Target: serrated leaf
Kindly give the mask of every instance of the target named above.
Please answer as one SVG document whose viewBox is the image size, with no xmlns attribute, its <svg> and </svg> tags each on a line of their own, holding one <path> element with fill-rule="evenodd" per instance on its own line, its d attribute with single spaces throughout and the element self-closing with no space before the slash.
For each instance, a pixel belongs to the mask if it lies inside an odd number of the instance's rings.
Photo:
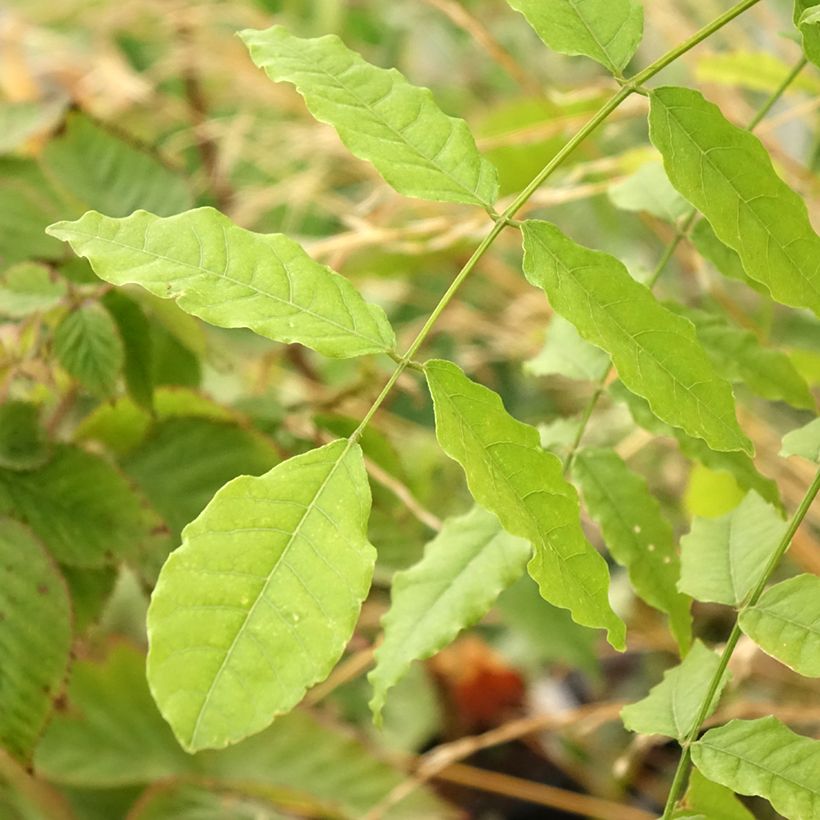
<svg viewBox="0 0 820 820">
<path fill-rule="evenodd" d="M 564 235 L 551 223 L 529 220 L 524 223 L 524 272 L 531 284 L 545 291 L 554 310 L 573 323 L 584 338 L 609 353 L 621 379 L 629 389 L 647 399 L 654 413 L 667 422 L 704 441 L 715 450 L 753 452 L 752 444 L 740 429 L 735 418 L 733 397 L 730 386 L 716 372 L 697 340 L 693 326 L 661 305 L 647 288 L 634 280 L 620 261 L 609 255 L 580 246 Z"/>
<path fill-rule="evenodd" d="M 406 672 L 413 661 L 428 658 L 453 641 L 461 630 L 477 622 L 493 605 L 501 592 L 521 576 L 532 553 L 529 543 L 504 531 L 495 516 L 476 506 L 469 514 L 446 520 L 440 532 L 427 546 L 423 559 L 412 567 L 393 576 L 391 592 L 391 607 L 383 618 L 384 640 L 375 653 L 376 666 L 367 677 L 374 689 L 370 705 L 375 718 L 379 720 L 387 692 Z"/>
<path fill-rule="evenodd" d="M 633 732 L 645 734 L 659 734 L 683 741 L 693 728 L 702 704 L 708 694 L 712 679 L 719 667 L 720 656 L 703 645 L 699 640 L 695 640 L 689 652 L 680 664 L 664 672 L 663 681 L 653 687 L 647 697 L 636 703 L 628 705 L 621 710 L 621 717 L 626 728 Z M 728 673 L 724 673 L 708 714 L 713 712 L 728 680 Z"/>
<path fill-rule="evenodd" d="M 468 379 L 458 367 L 447 361 L 432 360 L 424 366 L 434 405 L 437 438 L 445 452 L 463 467 L 471 493 L 477 502 L 495 514 L 507 532 L 529 540 L 535 551 L 527 567 L 543 597 L 552 604 L 569 610 L 577 624 L 607 629 L 609 642 L 618 650 L 624 647 L 625 628 L 608 603 L 609 573 L 604 560 L 587 542 L 581 529 L 577 492 L 563 477 L 561 462 L 553 455 L 541 449 L 537 429 L 516 420 L 506 412 L 500 397 L 491 390 Z"/>
<path fill-rule="evenodd" d="M 535 376 L 560 375 L 573 379 L 595 381 L 609 368 L 609 358 L 605 352 L 584 340 L 579 334 L 574 325 L 556 313 L 550 321 L 545 345 L 539 354 L 524 364 L 525 371 Z"/>
<path fill-rule="evenodd" d="M 748 456 L 739 452 L 726 453 L 713 451 L 701 440 L 687 435 L 684 431 L 670 426 L 656 417 L 645 400 L 626 389 L 620 381 L 611 384 L 609 391 L 614 398 L 626 404 L 635 422 L 653 435 L 670 437 L 676 440 L 681 451 L 684 455 L 715 471 L 723 470 L 730 473 L 741 487 L 746 490 L 754 490 L 767 501 L 780 507 L 782 506 L 777 485 L 774 481 L 762 475 Z"/>
<path fill-rule="evenodd" d="M 302 697 L 307 688 L 327 676 L 346 647 L 370 584 L 376 552 L 365 537 L 371 499 L 360 447 L 343 439 L 283 462 L 261 477 L 240 476 L 224 486 L 198 517 L 182 531 L 183 544 L 166 561 L 154 591 L 148 615 L 149 642 L 148 677 L 157 705 L 187 750 L 222 747 L 265 728 L 276 715 L 289 711 Z"/>
<path fill-rule="evenodd" d="M 41 467 L 24 472 L 0 470 L 0 512 L 26 522 L 58 561 L 75 566 L 99 567 L 123 557 L 133 555 L 144 535 L 144 515 L 137 497 L 118 471 L 101 458 L 71 446 L 56 446 L 52 459 Z"/>
<path fill-rule="evenodd" d="M 629 469 L 625 463 L 614 451 L 601 449 L 580 451 L 574 462 L 573 474 L 580 483 L 584 499 L 591 516 L 601 527 L 607 547 L 615 560 L 627 569 L 634 591 L 650 605 L 668 614 L 671 630 L 684 655 L 691 643 L 690 599 L 678 591 L 676 585 L 680 576 L 680 561 L 677 555 L 673 530 L 661 513 L 660 506 L 650 492 L 644 479 Z"/>
<path fill-rule="evenodd" d="M 0 746 L 19 759 L 27 761 L 53 707 L 53 700 L 59 693 L 68 664 L 72 634 L 72 614 L 66 586 L 57 566 L 43 547 L 24 526 L 9 519 L 0 518 L 0 656 L 2 660 L 0 679 Z"/>
<path fill-rule="evenodd" d="M 650 138 L 663 155 L 667 173 L 676 189 L 707 217 L 719 239 L 738 252 L 746 272 L 751 278 L 765 285 L 776 300 L 793 307 L 807 307 L 820 315 L 820 239 L 811 227 L 805 202 L 777 176 L 767 152 L 756 137 L 726 120 L 719 108 L 693 89 L 665 87 L 650 92 Z"/>
<path fill-rule="evenodd" d="M 820 417 L 801 427 L 791 431 L 783 437 L 780 455 L 786 457 L 795 455 L 800 456 L 816 463 L 820 463 Z"/>
<path fill-rule="evenodd" d="M 802 574 L 777 584 L 766 590 L 755 605 L 741 612 L 739 622 L 741 629 L 767 653 L 800 674 L 811 677 L 820 677 L 820 577 L 809 574 Z"/>
<path fill-rule="evenodd" d="M 660 162 L 650 162 L 643 165 L 628 177 L 611 186 L 608 191 L 609 197 L 615 206 L 622 210 L 633 212 L 645 212 L 669 223 L 674 223 L 691 210 L 689 205 L 672 186 Z"/>
<path fill-rule="evenodd" d="M 369 64 L 334 35 L 311 39 L 297 38 L 279 25 L 265 30 L 247 30 L 239 33 L 255 63 L 273 80 L 291 82 L 304 98 L 308 108 L 315 118 L 334 127 L 342 140 L 355 156 L 371 162 L 388 183 L 400 193 L 425 199 L 491 206 L 495 200 L 498 186 L 497 173 L 491 163 L 480 155 L 467 125 L 463 120 L 447 116 L 437 107 L 430 90 L 411 85 L 396 69 L 385 70 Z"/>
<path fill-rule="evenodd" d="M 0 276 L 0 316 L 15 318 L 21 318 L 50 309 L 58 305 L 66 293 L 65 283 L 54 275 L 46 266 L 32 262 L 22 262 L 7 269 Z"/>
<path fill-rule="evenodd" d="M 634 0 L 508 0 L 511 7 L 522 13 L 544 43 L 554 50 L 564 54 L 588 56 L 601 64 L 614 74 L 619 75 L 637 49 L 643 34 L 643 6 Z"/>
<path fill-rule="evenodd" d="M 124 362 L 123 343 L 112 317 L 97 303 L 89 303 L 69 312 L 58 325 L 54 333 L 54 354 L 64 369 L 92 394 L 102 397 L 108 397 L 113 393 Z"/>
<path fill-rule="evenodd" d="M 755 820 L 754 817 L 738 799 L 731 790 L 709 780 L 697 769 L 693 768 L 690 774 L 685 800 L 686 805 L 693 811 L 703 813 L 698 815 L 705 820 Z M 683 814 L 679 817 L 693 816 L 691 812 L 687 815 Z"/>
<path fill-rule="evenodd" d="M 15 470 L 26 470 L 36 468 L 47 461 L 49 454 L 49 447 L 39 423 L 39 407 L 33 403 L 11 400 L 0 405 L 0 467 Z"/>
<path fill-rule="evenodd" d="M 811 62 L 820 67 L 820 5 L 812 0 L 795 0 L 794 13 L 794 21 L 802 36 L 804 52 Z"/>
<path fill-rule="evenodd" d="M 748 493 L 739 506 L 721 518 L 696 518 L 689 533 L 681 539 L 681 577 L 678 588 L 700 601 L 720 603 L 732 606 L 740 605 L 758 581 L 765 566 L 784 535 L 787 525 L 775 509 L 753 491 Z"/>
<path fill-rule="evenodd" d="M 670 306 L 673 310 L 689 319 L 695 326 L 698 338 L 708 353 L 716 369 L 733 383 L 743 383 L 755 394 L 771 400 L 782 400 L 797 408 L 814 409 L 815 402 L 805 381 L 785 354 L 776 349 L 764 347 L 752 332 L 732 325 L 720 315 L 699 310 Z"/>
<path fill-rule="evenodd" d="M 182 309 L 219 327 L 247 327 L 262 336 L 283 342 L 298 342 L 321 353 L 341 358 L 391 350 L 396 340 L 382 309 L 366 303 L 346 279 L 312 260 L 299 245 L 281 234 L 260 235 L 240 228 L 219 212 L 207 206 L 164 219 L 141 210 L 124 219 L 112 219 L 92 211 L 75 222 L 60 222 L 48 228 L 49 234 L 69 242 L 78 255 L 88 258 L 99 277 L 116 285 L 137 283 L 156 296 L 175 299 Z"/>
<path fill-rule="evenodd" d="M 809 820 L 820 815 L 820 741 L 796 734 L 776 718 L 770 716 L 754 720 L 733 720 L 723 726 L 709 730 L 691 749 L 693 762 L 706 777 L 731 789 L 739 794 L 761 796 L 770 801 L 775 810 L 790 820 Z"/>
</svg>

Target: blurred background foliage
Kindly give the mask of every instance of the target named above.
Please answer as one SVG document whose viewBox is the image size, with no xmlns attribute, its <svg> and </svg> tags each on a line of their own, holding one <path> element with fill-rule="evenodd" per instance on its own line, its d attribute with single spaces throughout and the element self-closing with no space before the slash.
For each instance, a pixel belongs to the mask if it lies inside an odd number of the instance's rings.
<svg viewBox="0 0 820 820">
<path fill-rule="evenodd" d="M 549 53 L 519 16 L 500 0 L 133 0 L 6 0 L 0 20 L 0 511 L 27 524 L 23 537 L 45 546 L 56 561 L 54 580 L 68 591 L 56 617 L 69 624 L 73 659 L 64 682 L 51 690 L 31 762 L 0 756 L 0 817 L 29 819 L 354 817 L 653 817 L 676 752 L 656 739 L 630 737 L 617 719 L 619 703 L 642 696 L 676 651 L 660 615 L 635 599 L 621 572 L 613 575 L 613 601 L 630 625 L 629 653 L 618 657 L 596 636 L 541 600 L 527 578 L 509 590 L 482 623 L 405 680 L 389 698 L 383 733 L 370 726 L 365 677 L 393 572 L 416 562 L 442 519 L 471 505 L 458 467 L 441 455 L 432 433 L 432 409 L 420 382 L 407 373 L 362 440 L 374 495 L 370 537 L 379 552 L 376 582 L 345 660 L 300 710 L 233 749 L 189 757 L 179 750 L 152 703 L 144 678 L 144 610 L 159 568 L 186 525 L 225 481 L 241 473 L 260 474 L 282 459 L 352 431 L 391 370 L 389 359 L 327 360 L 299 347 L 275 345 L 248 332 L 209 328 L 168 303 L 127 288 L 114 292 L 42 229 L 93 207 L 115 217 L 141 207 L 163 215 L 210 203 L 250 230 L 287 233 L 386 309 L 403 343 L 409 341 L 488 227 L 485 213 L 401 198 L 343 147 L 331 129 L 315 122 L 290 86 L 272 84 L 253 66 L 235 31 L 283 23 L 303 37 L 335 32 L 374 64 L 398 67 L 413 83 L 430 86 L 443 109 L 468 120 L 482 149 L 499 168 L 503 195 L 518 191 L 612 92 L 612 82 L 593 63 Z M 510 413 L 541 428 L 545 441 L 560 453 L 593 389 L 589 381 L 556 374 L 543 345 L 551 319 L 548 304 L 520 274 L 519 237 L 502 237 L 437 325 L 427 353 L 453 359 L 503 396 Z M 580 242 L 620 256 L 639 280 L 652 270 L 675 229 L 645 206 L 653 181 L 634 174 L 654 158 L 645 131 L 646 100 L 633 96 L 528 204 L 527 213 L 550 218 Z M 786 3 L 762 3 L 666 71 L 663 81 L 697 85 L 735 122 L 746 122 L 799 58 Z M 586 440 L 611 446 L 647 479 L 679 535 L 693 515 L 716 516 L 731 510 L 743 496 L 732 474 L 689 459 L 672 440 L 635 427 L 624 404 L 606 400 Z M 762 341 L 778 344 L 812 387 L 820 376 L 820 335 L 816 321 L 758 299 L 744 284 L 720 278 L 692 248 L 682 245 L 662 283 L 662 294 L 684 303 L 719 307 Z M 818 192 L 820 74 L 806 69 L 758 131 L 780 172 L 812 204 Z M 815 691 L 750 646 L 736 654 L 732 695 L 718 716 L 773 714 L 816 727 L 820 719 Z M 784 404 L 764 401 L 739 388 L 741 422 L 757 446 L 759 471 L 777 481 L 785 507 L 794 508 L 811 476 L 809 466 L 777 458 L 781 435 L 809 418 Z M 633 63 L 644 66 L 725 9 L 717 0 L 647 3 L 646 37 Z M 796 539 L 790 560 L 807 571 L 820 572 L 817 511 Z M 721 607 L 696 606 L 700 634 L 721 640 L 730 614 Z M 419 785 L 405 775 L 425 750 L 450 742 L 428 758 Z M 611 802 L 631 797 L 634 810 L 583 802 L 588 795 Z M 498 729 L 486 744 L 458 739 Z"/>
</svg>

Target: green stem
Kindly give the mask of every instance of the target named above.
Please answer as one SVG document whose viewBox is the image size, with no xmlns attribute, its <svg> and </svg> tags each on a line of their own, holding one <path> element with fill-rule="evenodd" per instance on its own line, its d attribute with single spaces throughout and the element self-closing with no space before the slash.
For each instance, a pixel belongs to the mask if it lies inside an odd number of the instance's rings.
<svg viewBox="0 0 820 820">
<path fill-rule="evenodd" d="M 490 215 L 495 221 L 493 227 L 461 270 L 440 300 L 404 355 L 399 359 L 393 372 L 360 424 L 349 439 L 351 443 L 357 441 L 408 365 L 429 334 L 440 315 L 446 308 L 462 284 L 505 227 L 514 224 L 513 217 L 535 192 L 566 160 L 632 93 L 636 93 L 645 82 L 738 16 L 761 0 L 742 0 L 678 46 L 665 54 L 633 77 L 625 81 L 619 91 L 608 100 L 576 134 L 564 145 L 500 215 L 490 210 Z"/>
<path fill-rule="evenodd" d="M 820 470 L 818 470 L 813 481 L 792 518 L 777 548 L 770 558 L 756 585 L 739 609 L 734 625 L 721 656 L 719 664 L 711 680 L 708 692 L 703 701 L 692 729 L 682 743 L 682 752 L 669 793 L 662 820 L 667 820 L 671 817 L 684 786 L 691 756 L 691 746 L 697 737 L 701 726 L 707 717 L 717 694 L 722 680 L 742 632 L 739 625 L 740 616 L 748 609 L 757 603 L 773 573 L 787 551 L 795 534 L 820 490 Z"/>
</svg>

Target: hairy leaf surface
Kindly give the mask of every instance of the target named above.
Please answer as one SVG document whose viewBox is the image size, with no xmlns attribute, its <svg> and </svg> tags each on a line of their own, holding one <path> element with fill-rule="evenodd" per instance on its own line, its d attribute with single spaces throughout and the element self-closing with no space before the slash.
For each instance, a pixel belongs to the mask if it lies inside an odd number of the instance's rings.
<svg viewBox="0 0 820 820">
<path fill-rule="evenodd" d="M 530 282 L 545 291 L 553 308 L 574 324 L 584 338 L 609 353 L 621 379 L 630 390 L 646 398 L 656 415 L 691 435 L 702 439 L 715 450 L 753 452 L 752 444 L 737 425 L 731 388 L 717 373 L 697 340 L 693 326 L 661 305 L 647 288 L 634 280 L 621 262 L 609 255 L 578 245 L 549 223 L 530 220 L 524 223 L 524 272 Z"/>
<path fill-rule="evenodd" d="M 775 300 L 796 307 L 807 307 L 820 315 L 820 239 L 811 227 L 805 202 L 775 174 L 769 154 L 756 137 L 727 121 L 717 106 L 705 100 L 699 92 L 686 88 L 664 87 L 651 92 L 650 137 L 663 156 L 666 169 L 672 183 L 709 221 L 720 239 L 738 253 L 748 276 L 766 285 Z"/>
<path fill-rule="evenodd" d="M 709 730 L 691 749 L 693 762 L 706 777 L 731 789 L 740 794 L 761 796 L 770 801 L 775 810 L 790 820 L 808 820 L 820 815 L 820 742 L 795 733 L 773 716 L 752 720 L 733 720 L 723 726 Z"/>
<path fill-rule="evenodd" d="M 308 687 L 323 679 L 338 661 L 351 634 L 371 579 L 376 552 L 365 537 L 371 497 L 359 446 L 342 439 L 283 462 L 261 477 L 240 476 L 222 487 L 198 518 L 182 530 L 183 545 L 168 558 L 153 594 L 148 616 L 149 641 L 148 678 L 157 704 L 184 747 L 190 750 L 221 747 L 264 729 L 274 717 L 295 707 Z"/>
<path fill-rule="evenodd" d="M 227 328 L 246 327 L 265 337 L 284 342 L 298 342 L 328 356 L 347 357 L 390 350 L 396 340 L 382 309 L 366 303 L 346 279 L 311 259 L 299 245 L 281 234 L 262 235 L 240 228 L 213 208 L 205 207 L 164 219 L 142 210 L 122 219 L 112 219 L 91 210 L 75 222 L 59 222 L 47 229 L 50 235 L 69 242 L 78 255 L 88 258 L 99 277 L 116 285 L 137 283 L 156 296 L 175 299 L 180 307 L 214 325 Z"/>
<path fill-rule="evenodd" d="M 588 56 L 603 65 L 614 74 L 619 75 L 637 49 L 643 34 L 643 6 L 635 0 L 508 0 L 511 7 L 522 13 L 544 43 L 554 50 L 564 54 Z"/>
<path fill-rule="evenodd" d="M 820 577 L 810 574 L 802 574 L 777 584 L 766 590 L 755 605 L 741 613 L 739 623 L 744 632 L 767 653 L 799 673 L 811 677 L 820 677 Z"/>
<path fill-rule="evenodd" d="M 631 583 L 637 594 L 650 605 L 668 614 L 671 628 L 683 655 L 687 651 L 691 641 L 690 599 L 678 591 L 676 586 L 680 576 L 680 562 L 675 549 L 675 538 L 671 527 L 661 513 L 659 504 L 651 494 L 644 479 L 629 469 L 625 463 L 613 450 L 583 450 L 576 458 L 572 473 L 580 483 L 587 508 L 602 530 L 608 549 L 617 562 L 628 569 Z"/>
<path fill-rule="evenodd" d="M 621 716 L 626 728 L 634 732 L 645 734 L 659 734 L 683 740 L 693 728 L 701 706 L 708 693 L 712 678 L 717 671 L 720 659 L 719 655 L 704 646 L 699 640 L 695 641 L 682 663 L 665 672 L 662 682 L 653 687 L 647 697 L 622 709 Z M 716 707 L 721 693 L 728 680 L 728 673 L 725 673 L 711 705 L 710 714 Z"/>
<path fill-rule="evenodd" d="M 496 197 L 498 185 L 496 168 L 480 155 L 467 125 L 463 120 L 447 116 L 437 107 L 430 90 L 411 85 L 396 69 L 385 70 L 369 64 L 333 35 L 312 39 L 297 38 L 279 25 L 261 31 L 247 30 L 240 33 L 254 61 L 273 80 L 291 82 L 304 98 L 308 108 L 315 118 L 334 127 L 345 144 L 356 157 L 370 161 L 389 184 L 402 194 L 427 199 L 491 206 Z"/>
<path fill-rule="evenodd" d="M 374 689 L 370 705 L 375 717 L 379 718 L 387 692 L 408 669 L 413 661 L 428 658 L 453 641 L 461 630 L 477 622 L 493 605 L 501 592 L 521 576 L 532 553 L 529 543 L 504 531 L 495 516 L 480 507 L 476 507 L 467 514 L 445 521 L 441 531 L 426 547 L 424 558 L 410 569 L 394 574 L 391 591 L 391 607 L 383 618 L 384 640 L 375 653 L 376 665 L 368 678 Z"/>
<path fill-rule="evenodd" d="M 72 613 L 66 585 L 56 564 L 43 547 L 23 525 L 0 516 L 0 657 L 3 661 L 0 676 L 0 746 L 22 761 L 28 759 L 53 707 L 53 701 L 60 690 L 69 660 L 72 632 Z"/>
<path fill-rule="evenodd" d="M 516 420 L 507 413 L 499 396 L 487 388 L 469 380 L 457 366 L 449 362 L 434 359 L 424 366 L 434 403 L 437 437 L 444 451 L 463 467 L 471 493 L 478 503 L 495 514 L 507 532 L 529 540 L 535 551 L 527 567 L 546 600 L 570 611 L 575 621 L 583 625 L 607 629 L 610 644 L 623 649 L 625 626 L 611 609 L 608 600 L 609 574 L 605 561 L 586 540 L 581 529 L 577 493 L 563 477 L 561 463 L 555 456 L 541 449 L 537 429 Z"/>
<path fill-rule="evenodd" d="M 736 509 L 718 519 L 695 518 L 690 532 L 681 539 L 681 579 L 678 588 L 700 601 L 720 603 L 732 606 L 740 605 L 760 578 L 764 567 L 782 538 L 787 526 L 777 511 L 754 492 L 750 492 Z"/>
<path fill-rule="evenodd" d="M 820 418 L 813 420 L 804 426 L 791 431 L 783 437 L 780 455 L 785 456 L 797 455 L 820 464 Z"/>
</svg>

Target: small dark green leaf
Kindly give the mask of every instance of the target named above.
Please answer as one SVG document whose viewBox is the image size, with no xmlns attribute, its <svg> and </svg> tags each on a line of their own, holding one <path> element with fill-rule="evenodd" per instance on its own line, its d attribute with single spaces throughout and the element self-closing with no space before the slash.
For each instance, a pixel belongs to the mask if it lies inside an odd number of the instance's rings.
<svg viewBox="0 0 820 820">
<path fill-rule="evenodd" d="M 0 408 L 0 468 L 7 468 L 13 470 L 26 470 L 35 468 L 46 462 L 50 453 L 39 422 L 39 408 L 32 403 L 19 401 L 6 401 Z"/>
<path fill-rule="evenodd" d="M 150 323 L 139 305 L 116 291 L 110 291 L 104 297 L 103 304 L 115 321 L 123 344 L 124 354 L 124 364 L 123 371 L 128 392 L 137 404 L 151 411 L 153 406 L 153 349 Z"/>
</svg>

